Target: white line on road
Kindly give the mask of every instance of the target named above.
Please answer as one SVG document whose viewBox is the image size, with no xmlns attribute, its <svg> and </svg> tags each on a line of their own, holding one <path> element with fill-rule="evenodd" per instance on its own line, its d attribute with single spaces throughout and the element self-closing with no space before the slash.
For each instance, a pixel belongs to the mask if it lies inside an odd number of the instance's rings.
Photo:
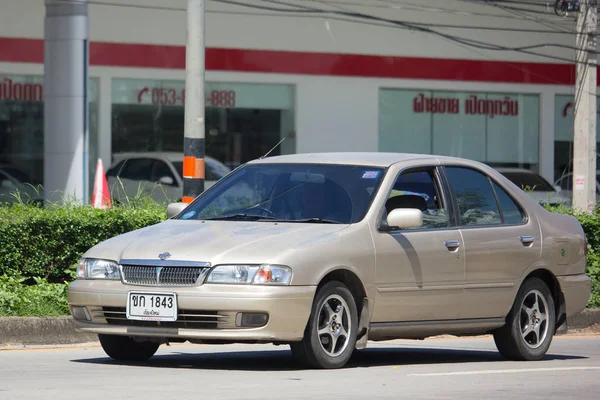
<svg viewBox="0 0 600 400">
<path fill-rule="evenodd" d="M 600 370 L 600 366 L 590 366 L 588 367 L 570 367 L 542 368 L 520 369 L 489 370 L 460 371 L 456 372 L 431 373 L 415 374 L 410 374 L 407 376 L 442 376 L 465 375 L 501 374 L 515 373 L 536 372 L 544 372 L 563 371 L 586 370 Z"/>
</svg>

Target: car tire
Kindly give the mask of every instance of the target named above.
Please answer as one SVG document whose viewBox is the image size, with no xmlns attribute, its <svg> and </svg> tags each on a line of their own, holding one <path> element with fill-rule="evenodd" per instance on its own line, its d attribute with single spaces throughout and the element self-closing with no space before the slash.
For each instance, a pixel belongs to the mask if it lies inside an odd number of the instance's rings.
<svg viewBox="0 0 600 400">
<path fill-rule="evenodd" d="M 556 319 L 555 314 L 555 305 L 549 287 L 539 278 L 533 277 L 527 279 L 522 285 L 518 292 L 513 306 L 506 319 L 506 324 L 493 333 L 494 340 L 497 348 L 502 356 L 510 360 L 519 361 L 531 361 L 543 359 L 551 344 L 555 330 Z"/>
<path fill-rule="evenodd" d="M 132 338 L 125 336 L 98 334 L 99 340 L 103 349 L 108 356 L 119 361 L 145 361 L 152 357 L 156 352 L 161 344 L 153 342 L 140 342 L 136 341 Z"/>
<path fill-rule="evenodd" d="M 306 365 L 313 368 L 330 369 L 343 367 L 348 361 L 352 355 L 355 347 L 358 323 L 358 315 L 355 301 L 351 293 L 345 285 L 338 281 L 331 281 L 320 287 L 316 293 L 308 323 L 302 341 L 290 343 L 292 354 Z"/>
</svg>

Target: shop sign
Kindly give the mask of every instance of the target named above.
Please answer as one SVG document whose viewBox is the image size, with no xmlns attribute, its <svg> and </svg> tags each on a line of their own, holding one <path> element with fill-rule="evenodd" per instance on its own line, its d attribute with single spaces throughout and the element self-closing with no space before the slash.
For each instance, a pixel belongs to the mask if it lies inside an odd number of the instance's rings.
<svg viewBox="0 0 600 400">
<path fill-rule="evenodd" d="M 465 114 L 470 115 L 486 115 L 493 119 L 496 116 L 519 116 L 519 100 L 514 100 L 509 96 L 505 96 L 504 100 L 496 99 L 484 99 L 480 98 L 476 95 L 471 95 L 466 99 L 464 99 L 464 106 Z M 413 100 L 413 112 L 418 113 L 449 114 L 461 114 L 460 99 L 448 97 L 425 97 L 424 93 L 419 93 Z"/>
<path fill-rule="evenodd" d="M 237 83 L 205 82 L 205 107 L 232 108 L 279 109 L 293 109 L 293 86 L 282 84 L 252 83 Z M 127 104 L 165 106 L 184 106 L 186 94 L 185 81 L 171 81 L 132 79 L 112 79 L 112 104 Z"/>
<path fill-rule="evenodd" d="M 28 83 L 15 81 L 10 78 L 5 78 L 0 81 L 0 100 L 2 100 L 36 102 L 41 102 L 43 98 L 43 88 L 41 83 Z"/>
<path fill-rule="evenodd" d="M 152 87 L 143 87 L 137 94 L 137 103 L 139 104 L 148 103 L 149 98 L 152 105 L 185 105 L 185 89 Z M 208 107 L 236 107 L 236 92 L 233 90 L 213 90 L 206 92 L 205 102 Z"/>
<path fill-rule="evenodd" d="M 0 101 L 17 101 L 33 103 L 33 102 L 43 102 L 43 77 L 39 76 L 13 75 L 0 75 Z M 98 102 L 98 85 L 97 78 L 90 78 L 89 87 L 89 102 Z"/>
<path fill-rule="evenodd" d="M 569 142 L 573 141 L 574 135 L 574 105 L 575 99 L 573 95 L 555 95 L 555 114 L 554 121 L 555 141 L 560 141 Z M 597 103 L 598 107 L 597 114 L 600 115 L 600 95 L 597 98 Z M 600 138 L 600 125 L 597 124 L 596 129 L 597 130 L 596 134 L 597 138 Z"/>
</svg>

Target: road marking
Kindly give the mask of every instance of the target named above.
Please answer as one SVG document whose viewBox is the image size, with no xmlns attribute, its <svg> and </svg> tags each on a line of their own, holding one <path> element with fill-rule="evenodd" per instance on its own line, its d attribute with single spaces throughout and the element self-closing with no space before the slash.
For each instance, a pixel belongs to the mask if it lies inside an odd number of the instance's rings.
<svg viewBox="0 0 600 400">
<path fill-rule="evenodd" d="M 586 370 L 600 370 L 600 366 L 591 366 L 587 367 L 567 367 L 545 368 L 517 369 L 491 370 L 484 370 L 464 371 L 452 372 L 434 373 L 412 374 L 407 375 L 409 376 L 445 376 L 468 375 L 500 374 L 518 373 L 533 372 L 544 372 L 563 371 Z"/>
</svg>

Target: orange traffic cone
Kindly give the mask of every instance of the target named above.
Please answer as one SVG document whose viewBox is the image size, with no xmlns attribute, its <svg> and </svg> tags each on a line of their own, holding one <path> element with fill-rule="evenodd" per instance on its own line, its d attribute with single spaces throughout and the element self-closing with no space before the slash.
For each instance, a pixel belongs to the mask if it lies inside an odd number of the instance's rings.
<svg viewBox="0 0 600 400">
<path fill-rule="evenodd" d="M 111 208 L 112 204 L 107 181 L 104 170 L 103 164 L 101 159 L 99 157 L 97 164 L 95 176 L 94 188 L 92 198 L 92 207 L 102 209 Z"/>
</svg>

